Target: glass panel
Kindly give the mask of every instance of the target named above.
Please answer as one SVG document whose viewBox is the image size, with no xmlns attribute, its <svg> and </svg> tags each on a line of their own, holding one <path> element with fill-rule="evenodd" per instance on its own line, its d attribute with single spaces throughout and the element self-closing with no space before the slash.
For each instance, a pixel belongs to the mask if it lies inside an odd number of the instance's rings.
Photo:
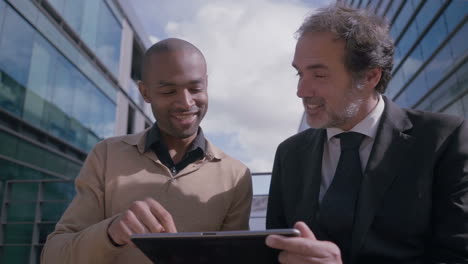
<svg viewBox="0 0 468 264">
<path fill-rule="evenodd" d="M 29 66 L 31 57 L 34 32 L 33 28 L 26 22 L 14 11 L 10 8 L 7 8 L 2 34 L 9 37 L 2 38 L 0 44 L 0 70 L 6 73 L 19 83 L 23 85 L 26 84 L 29 72 Z"/>
<path fill-rule="evenodd" d="M 0 180 L 7 180 L 16 179 L 18 178 L 20 173 L 20 169 L 19 165 L 13 163 L 2 159 L 0 159 L 0 169 L 1 167 L 0 174 Z"/>
<path fill-rule="evenodd" d="M 109 98 L 104 98 L 102 105 L 103 116 L 102 125 L 103 126 L 101 134 L 101 138 L 105 138 L 110 137 L 114 134 L 115 114 L 116 108 L 115 104 L 108 99 Z"/>
<path fill-rule="evenodd" d="M 83 11 L 84 5 L 83 1 L 70 0 L 66 0 L 66 2 L 67 2 L 65 6 L 64 17 L 66 21 L 78 35 L 81 31 L 81 27 L 83 22 L 82 20 L 83 16 Z"/>
<path fill-rule="evenodd" d="M 36 203 L 18 202 L 11 202 L 7 204 L 7 221 L 10 222 L 32 222 L 36 219 L 35 218 Z"/>
<path fill-rule="evenodd" d="M 84 0 L 83 7 L 83 15 L 80 36 L 89 47 L 94 51 L 96 47 L 96 40 L 98 24 L 99 6 L 101 1 L 91 0 Z"/>
<path fill-rule="evenodd" d="M 10 183 L 11 187 L 11 192 L 9 198 L 10 201 L 33 201 L 37 199 L 38 183 Z"/>
<path fill-rule="evenodd" d="M 47 97 L 47 91 L 50 86 L 51 72 L 53 60 L 53 57 L 57 56 L 56 52 L 53 49 L 40 35 L 37 35 L 33 48 L 29 77 L 28 78 L 24 109 L 23 118 L 29 122 L 39 127 L 43 127 L 42 123 L 45 101 Z"/>
<path fill-rule="evenodd" d="M 397 39 L 399 35 L 406 25 L 412 14 L 414 10 L 412 1 L 405 1 L 403 8 L 398 15 L 392 26 L 390 31 L 391 35 L 394 39 Z"/>
<path fill-rule="evenodd" d="M 18 139 L 14 136 L 5 132 L 0 131 L 0 154 L 9 157 L 15 157 L 16 155 L 16 151 Z"/>
<path fill-rule="evenodd" d="M 468 8 L 468 1 L 464 0 L 453 0 L 449 6 L 448 7 L 444 14 L 445 17 L 447 22 L 448 31 L 450 32 L 460 23 L 462 19 L 466 16 Z"/>
<path fill-rule="evenodd" d="M 457 81 L 456 74 L 454 74 L 447 80 L 430 95 L 430 99 L 432 104 L 433 110 L 438 112 L 439 111 L 448 103 L 452 100 L 454 95 L 452 94 L 451 90 L 458 90 L 459 85 L 458 85 Z"/>
<path fill-rule="evenodd" d="M 65 210 L 67 209 L 68 205 L 68 203 L 53 202 L 43 202 L 41 205 L 41 213 L 42 217 L 41 221 L 52 221 L 57 222 L 60 218 Z"/>
<path fill-rule="evenodd" d="M 388 97 L 393 99 L 395 95 L 399 92 L 405 83 L 404 77 L 403 70 L 400 69 L 392 78 L 389 84 L 387 89 L 386 94 Z"/>
<path fill-rule="evenodd" d="M 452 54 L 455 61 L 458 60 L 462 60 L 467 52 L 467 47 L 466 43 L 468 34 L 468 24 L 466 24 L 453 36 L 448 45 L 451 47 Z"/>
<path fill-rule="evenodd" d="M 410 25 L 402 38 L 397 45 L 398 45 L 402 56 L 405 56 L 410 50 L 416 40 L 418 36 L 418 33 L 416 29 L 416 25 L 414 23 Z"/>
<path fill-rule="evenodd" d="M 400 70 L 404 70 L 403 71 L 407 81 L 408 80 L 412 78 L 415 72 L 417 72 L 422 65 L 423 63 L 423 59 L 420 50 L 418 46 L 405 61 Z"/>
<path fill-rule="evenodd" d="M 47 118 L 47 130 L 52 134 L 60 138 L 65 139 L 67 138 L 67 133 L 69 129 L 69 119 L 66 114 L 53 104 L 48 104 L 45 110 Z"/>
<path fill-rule="evenodd" d="M 0 18 L 3 18 L 5 16 L 3 12 L 4 12 L 5 8 L 5 4 L 4 0 L 0 0 Z M 3 19 L 0 19 L 0 38 L 1 36 L 1 30 L 3 22 Z"/>
<path fill-rule="evenodd" d="M 393 1 L 388 1 L 392 3 L 390 3 L 390 7 L 386 14 L 386 18 L 387 17 L 389 21 L 392 21 L 393 17 L 399 8 L 403 0 L 395 0 Z M 393 28 L 393 25 L 392 26 Z"/>
<path fill-rule="evenodd" d="M 72 178 L 76 178 L 78 175 L 80 171 L 82 165 L 77 164 L 73 162 L 69 161 L 68 163 L 66 175 L 65 176 Z"/>
<path fill-rule="evenodd" d="M 446 73 L 450 70 L 453 63 L 453 59 L 450 52 L 450 46 L 445 46 L 432 60 L 427 66 L 425 70 L 428 86 L 430 88 L 435 85 L 436 85 L 438 81 L 444 77 Z"/>
<path fill-rule="evenodd" d="M 68 182 L 47 182 L 43 183 L 43 199 L 46 200 L 64 200 L 71 201 L 73 198 L 75 194 L 75 188 L 72 180 Z"/>
<path fill-rule="evenodd" d="M 447 31 L 445 26 L 444 23 L 443 17 L 441 16 L 425 36 L 421 42 L 420 45 L 422 49 L 422 53 L 423 57 L 425 60 L 429 58 L 436 49 L 442 42 L 446 37 L 447 35 Z"/>
<path fill-rule="evenodd" d="M 406 89 L 406 96 L 407 104 L 411 107 L 413 107 L 427 92 L 428 91 L 426 82 L 425 75 L 421 72 L 411 83 Z"/>
<path fill-rule="evenodd" d="M 33 169 L 25 167 L 22 167 L 20 173 L 21 179 L 36 180 L 50 178 L 57 178 L 55 177 L 45 174 Z"/>
<path fill-rule="evenodd" d="M 39 243 L 41 244 L 45 243 L 46 240 L 48 235 L 52 232 L 53 232 L 55 228 L 55 224 L 40 224 L 38 225 L 39 233 Z"/>
<path fill-rule="evenodd" d="M 63 15 L 63 13 L 65 5 L 65 0 L 47 0 L 48 3 L 52 5 L 57 12 L 62 15 Z"/>
<path fill-rule="evenodd" d="M 119 63 L 120 53 L 121 33 L 122 29 L 104 1 L 101 2 L 100 11 L 98 25 L 98 30 L 96 38 L 96 52 L 98 57 L 107 65 L 110 70 L 115 76 L 119 76 Z"/>
<path fill-rule="evenodd" d="M 464 91 L 468 91 L 468 63 L 464 62 L 466 63 L 464 64 L 458 69 L 456 74 L 458 79 L 459 84 L 459 88 L 456 92 L 456 93 L 460 93 Z"/>
<path fill-rule="evenodd" d="M 24 99 L 24 94 L 25 88 L 10 76 L 0 70 L 0 108 L 10 112 L 18 116 L 21 116 L 23 103 Z"/>
<path fill-rule="evenodd" d="M 46 152 L 45 155 L 44 159 L 45 161 L 43 167 L 44 168 L 53 172 L 55 172 L 63 176 L 66 172 L 67 160 L 62 157 L 50 152 Z"/>
<path fill-rule="evenodd" d="M 443 113 L 454 115 L 462 117 L 464 117 L 464 114 L 463 107 L 461 99 L 458 100 L 454 102 L 443 111 Z"/>
<path fill-rule="evenodd" d="M 43 165 L 45 152 L 44 150 L 33 145 L 25 141 L 20 141 L 18 145 L 18 147 L 17 158 L 22 161 L 41 167 Z"/>
<path fill-rule="evenodd" d="M 5 234 L 4 239 L 6 244 L 18 244 L 22 243 L 27 244 L 32 242 L 32 237 L 33 225 L 31 224 L 6 224 L 5 227 Z"/>
<path fill-rule="evenodd" d="M 395 100 L 396 103 L 401 107 L 406 108 L 410 108 L 410 105 L 408 104 L 407 97 L 407 90 L 404 90 Z"/>
<path fill-rule="evenodd" d="M 462 100 L 462 102 L 464 110 L 464 118 L 467 119 L 468 119 L 468 93 L 466 94 L 465 94 Z"/>
<path fill-rule="evenodd" d="M 31 246 L 3 246 L 3 252 L 2 256 L 0 260 L 0 263 L 29 263 L 30 247 Z"/>
<path fill-rule="evenodd" d="M 419 12 L 415 19 L 417 27 L 418 33 L 421 34 L 425 28 L 433 18 L 442 5 L 443 3 L 439 0 L 432 0 L 430 1 L 426 1 L 422 8 Z"/>
</svg>

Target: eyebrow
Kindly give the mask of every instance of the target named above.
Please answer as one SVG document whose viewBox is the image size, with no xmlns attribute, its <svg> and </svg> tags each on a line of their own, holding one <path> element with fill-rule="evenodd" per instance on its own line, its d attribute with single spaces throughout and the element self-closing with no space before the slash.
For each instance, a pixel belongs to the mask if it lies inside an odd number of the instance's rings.
<svg viewBox="0 0 468 264">
<path fill-rule="evenodd" d="M 178 84 L 173 82 L 169 82 L 167 81 L 161 80 L 157 83 L 156 87 L 170 86 L 185 85 L 191 85 L 203 83 L 204 79 L 203 78 L 199 78 L 201 79 L 192 80 L 184 84 Z"/>
<path fill-rule="evenodd" d="M 315 64 L 307 65 L 306 68 L 307 70 L 322 69 L 329 69 L 327 68 L 329 67 L 324 64 L 317 63 L 319 64 Z M 298 68 L 293 62 L 292 67 L 294 67 L 295 69 L 299 69 Z"/>
</svg>

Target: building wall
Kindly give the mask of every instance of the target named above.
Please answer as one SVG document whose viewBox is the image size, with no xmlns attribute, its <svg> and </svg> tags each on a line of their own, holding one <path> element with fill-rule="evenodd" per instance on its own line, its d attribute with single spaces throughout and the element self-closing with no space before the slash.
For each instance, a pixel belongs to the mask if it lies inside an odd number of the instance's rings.
<svg viewBox="0 0 468 264">
<path fill-rule="evenodd" d="M 154 120 L 137 92 L 135 83 L 130 76 L 134 44 L 138 38 L 116 2 L 109 0 L 0 0 L 0 222 L 0 263 L 39 263 L 39 255 L 46 238 L 74 195 L 73 179 L 77 176 L 88 151 L 99 141 L 108 137 L 127 133 L 128 110 L 130 104 L 137 117 L 133 132 L 143 129 L 145 122 L 150 123 Z"/>
</svg>

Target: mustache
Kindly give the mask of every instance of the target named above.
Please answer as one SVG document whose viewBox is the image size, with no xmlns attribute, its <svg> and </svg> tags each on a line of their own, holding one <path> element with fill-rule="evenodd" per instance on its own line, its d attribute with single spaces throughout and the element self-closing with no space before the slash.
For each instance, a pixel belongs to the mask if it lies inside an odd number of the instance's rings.
<svg viewBox="0 0 468 264">
<path fill-rule="evenodd" d="M 305 97 L 307 98 L 303 98 L 303 103 L 305 104 L 309 104 L 320 105 L 325 104 L 325 99 L 321 97 Z"/>
</svg>

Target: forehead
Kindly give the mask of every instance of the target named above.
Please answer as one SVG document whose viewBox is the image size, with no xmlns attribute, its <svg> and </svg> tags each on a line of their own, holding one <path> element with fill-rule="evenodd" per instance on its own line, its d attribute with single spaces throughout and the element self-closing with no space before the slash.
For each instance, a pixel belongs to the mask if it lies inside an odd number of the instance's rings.
<svg viewBox="0 0 468 264">
<path fill-rule="evenodd" d="M 149 77 L 153 76 L 166 78 L 170 77 L 183 76 L 188 75 L 197 77 L 206 75 L 206 64 L 204 59 L 202 55 L 192 50 L 176 50 L 178 51 L 161 52 L 155 53 L 150 57 L 148 67 Z"/>
<path fill-rule="evenodd" d="M 344 40 L 338 39 L 335 34 L 328 32 L 309 32 L 301 36 L 298 40 L 295 51 L 293 64 L 294 64 L 300 67 L 301 64 L 316 63 L 327 64 L 332 63 L 343 62 L 344 55 L 345 49 L 345 44 Z"/>
</svg>

